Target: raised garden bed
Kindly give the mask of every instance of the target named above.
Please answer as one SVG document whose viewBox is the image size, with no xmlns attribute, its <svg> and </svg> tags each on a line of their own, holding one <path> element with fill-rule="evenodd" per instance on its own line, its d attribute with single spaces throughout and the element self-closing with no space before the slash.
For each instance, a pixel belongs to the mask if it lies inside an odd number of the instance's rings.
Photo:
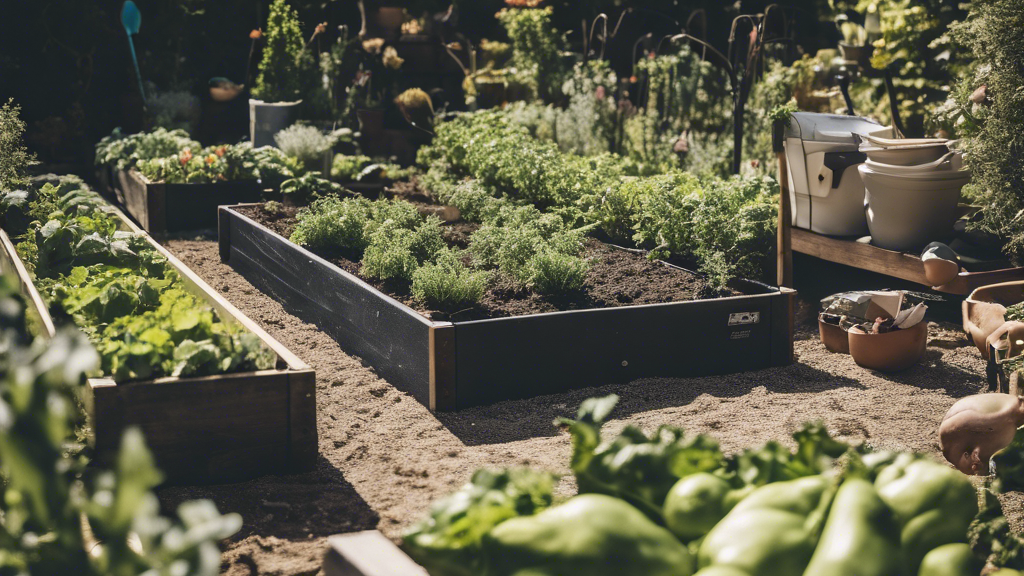
<svg viewBox="0 0 1024 576">
<path fill-rule="evenodd" d="M 154 241 L 116 209 L 124 229 L 143 234 L 154 249 L 164 256 L 181 277 L 187 289 L 210 304 L 224 322 L 237 323 L 260 338 L 277 356 L 276 369 L 187 378 L 168 377 L 119 384 L 108 378 L 90 378 L 88 384 L 90 393 L 86 399 L 97 460 L 108 461 L 116 455 L 124 429 L 130 426 L 139 427 L 169 483 L 234 482 L 266 474 L 312 470 L 318 453 L 316 419 L 315 372 L 238 310 L 159 244 Z M 16 274 L 28 306 L 30 319 L 37 319 L 41 334 L 51 337 L 55 334 L 54 321 L 5 231 L 0 230 L 0 270 Z"/>
<path fill-rule="evenodd" d="M 231 181 L 212 183 L 170 184 L 149 182 L 139 171 L 133 170 L 114 172 L 116 193 L 120 202 L 145 231 L 152 233 L 162 233 L 215 228 L 217 224 L 217 206 L 259 201 L 262 189 L 256 180 Z"/>
<path fill-rule="evenodd" d="M 489 319 L 434 320 L 352 273 L 298 245 L 244 214 L 255 205 L 220 207 L 220 258 L 264 291 L 283 303 L 290 312 L 319 326 L 349 351 L 362 357 L 385 378 L 434 410 L 449 410 L 649 377 L 680 377 L 739 372 L 789 364 L 792 360 L 792 328 L 795 292 L 750 282 L 738 282 L 739 295 L 720 298 L 595 308 L 576 304 L 574 309 L 508 316 L 520 312 L 504 311 Z"/>
</svg>

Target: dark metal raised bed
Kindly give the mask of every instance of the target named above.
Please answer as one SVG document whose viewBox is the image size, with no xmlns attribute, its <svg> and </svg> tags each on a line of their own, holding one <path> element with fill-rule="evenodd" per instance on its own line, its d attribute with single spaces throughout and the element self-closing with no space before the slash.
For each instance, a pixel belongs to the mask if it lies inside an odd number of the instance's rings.
<svg viewBox="0 0 1024 576">
<path fill-rule="evenodd" d="M 127 171 L 115 171 L 113 184 L 119 201 L 141 227 L 149 233 L 162 233 L 216 228 L 217 224 L 217 210 L 220 205 L 225 205 L 260 201 L 262 188 L 257 180 L 246 180 L 209 183 L 172 184 L 150 182 L 135 169 Z"/>
<path fill-rule="evenodd" d="M 352 275 L 236 211 L 240 206 L 220 207 L 219 241 L 221 258 L 260 289 L 285 305 L 290 312 L 319 326 L 348 351 L 362 357 L 386 379 L 434 410 L 449 410 L 649 377 L 684 377 L 741 372 L 792 363 L 795 290 L 748 283 L 749 295 L 716 299 L 550 313 L 495 319 L 458 322 L 432 321 Z"/>
</svg>

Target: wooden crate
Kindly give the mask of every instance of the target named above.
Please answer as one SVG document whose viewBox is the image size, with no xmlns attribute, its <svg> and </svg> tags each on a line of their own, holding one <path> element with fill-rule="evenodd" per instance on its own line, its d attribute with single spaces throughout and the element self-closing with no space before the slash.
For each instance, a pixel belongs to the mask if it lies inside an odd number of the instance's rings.
<svg viewBox="0 0 1024 576">
<path fill-rule="evenodd" d="M 276 369 L 191 378 L 163 378 L 119 384 L 108 378 L 90 378 L 86 401 L 97 460 L 109 463 L 117 451 L 124 428 L 132 425 L 141 428 L 160 468 L 171 483 L 222 483 L 239 481 L 266 474 L 308 471 L 314 468 L 318 451 L 316 420 L 315 372 L 227 301 L 185 265 L 149 237 L 118 210 L 111 208 L 123 223 L 124 229 L 143 234 L 149 243 L 178 271 L 187 289 L 208 302 L 225 322 L 235 323 L 257 335 L 278 357 Z M 0 270 L 16 275 L 28 303 L 30 318 L 36 318 L 42 334 L 52 337 L 55 333 L 54 322 L 6 233 L 0 230 Z"/>
<path fill-rule="evenodd" d="M 220 258 L 294 314 L 319 326 L 350 352 L 364 358 L 384 378 L 434 410 L 448 410 L 651 377 L 684 377 L 741 372 L 792 363 L 795 291 L 750 283 L 750 295 L 716 299 L 551 313 L 464 322 L 433 322 L 358 278 L 240 214 L 234 206 L 220 208 Z"/>
<path fill-rule="evenodd" d="M 118 199 L 127 211 L 144 230 L 153 233 L 163 233 L 216 228 L 218 206 L 258 201 L 261 196 L 261 187 L 256 180 L 232 181 L 212 183 L 176 184 L 152 183 L 136 170 L 116 171 L 114 184 Z"/>
</svg>

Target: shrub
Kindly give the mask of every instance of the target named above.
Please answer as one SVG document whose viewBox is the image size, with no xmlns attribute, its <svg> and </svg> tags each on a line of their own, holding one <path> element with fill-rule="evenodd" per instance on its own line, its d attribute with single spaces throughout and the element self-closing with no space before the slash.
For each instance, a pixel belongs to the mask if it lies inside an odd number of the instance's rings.
<svg viewBox="0 0 1024 576">
<path fill-rule="evenodd" d="M 351 130 L 344 128 L 325 134 L 318 128 L 308 125 L 296 124 L 278 132 L 274 137 L 275 142 L 283 153 L 289 157 L 294 158 L 308 170 L 321 170 L 324 156 L 340 141 L 351 139 Z"/>
<path fill-rule="evenodd" d="M 335 196 L 326 196 L 315 201 L 307 208 L 300 211 L 297 216 L 298 223 L 290 237 L 291 242 L 316 250 L 340 249 L 360 253 L 367 247 L 368 241 L 365 230 L 371 215 L 372 202 L 362 198 L 347 198 L 343 200 Z"/>
<path fill-rule="evenodd" d="M 560 54 L 565 44 L 562 36 L 552 24 L 552 9 L 548 7 L 543 9 L 503 9 L 497 15 L 500 22 L 505 27 L 512 44 L 512 63 L 516 71 L 517 80 L 532 90 L 534 97 L 553 97 L 558 95 L 565 73 Z"/>
<path fill-rule="evenodd" d="M 586 259 L 566 254 L 550 248 L 545 248 L 534 255 L 529 261 L 527 266 L 530 278 L 530 284 L 534 290 L 542 294 L 566 294 L 580 291 L 583 288 L 590 265 Z"/>
<path fill-rule="evenodd" d="M 25 172 L 29 165 L 34 163 L 34 156 L 29 153 L 23 142 L 22 137 L 25 131 L 25 123 L 20 117 L 20 107 L 11 99 L 0 108 L 0 191 L 6 191 L 24 187 L 28 183 Z"/>
<path fill-rule="evenodd" d="M 487 271 L 472 271 L 463 263 L 461 251 L 445 248 L 436 254 L 433 262 L 427 262 L 413 273 L 411 290 L 414 296 L 428 305 L 444 310 L 450 310 L 475 304 L 483 297 L 490 275 Z"/>
<path fill-rule="evenodd" d="M 304 41 L 297 11 L 290 7 L 287 0 L 273 0 L 270 6 L 269 15 L 265 33 L 266 43 L 261 61 L 258 67 L 259 73 L 252 91 L 253 97 L 269 102 L 293 101 L 300 99 L 305 84 L 313 79 L 311 72 L 312 64 L 312 57 L 304 48 Z"/>
<path fill-rule="evenodd" d="M 413 274 L 423 263 L 433 259 L 435 255 L 446 248 L 440 221 L 436 216 L 422 221 L 417 214 L 418 225 L 414 228 L 410 227 L 411 222 L 398 218 L 388 218 L 379 222 L 372 233 L 370 243 L 366 250 L 362 261 L 364 274 L 377 279 L 410 282 L 413 278 Z"/>
<path fill-rule="evenodd" d="M 296 204 L 304 204 L 310 200 L 329 195 L 337 195 L 344 192 L 343 186 L 321 177 L 321 173 L 317 171 L 311 171 L 297 178 L 293 178 L 285 181 L 280 185 L 280 191 L 284 197 L 289 198 Z"/>
<path fill-rule="evenodd" d="M 366 235 L 368 237 L 374 234 L 379 226 L 383 225 L 412 230 L 419 226 L 423 219 L 414 205 L 408 202 L 397 200 L 381 199 L 371 203 L 371 217 L 367 224 Z"/>
</svg>

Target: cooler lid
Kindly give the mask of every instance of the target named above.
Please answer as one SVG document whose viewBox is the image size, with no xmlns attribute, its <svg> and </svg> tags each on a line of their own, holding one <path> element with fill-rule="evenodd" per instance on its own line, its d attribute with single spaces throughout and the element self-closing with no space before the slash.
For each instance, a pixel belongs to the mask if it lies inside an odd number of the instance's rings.
<svg viewBox="0 0 1024 576">
<path fill-rule="evenodd" d="M 786 138 L 799 138 L 804 141 L 830 142 L 856 144 L 857 141 L 852 134 L 865 135 L 880 128 L 880 124 L 873 120 L 864 117 L 804 112 L 797 112 L 792 114 L 792 119 L 786 131 Z"/>
</svg>

